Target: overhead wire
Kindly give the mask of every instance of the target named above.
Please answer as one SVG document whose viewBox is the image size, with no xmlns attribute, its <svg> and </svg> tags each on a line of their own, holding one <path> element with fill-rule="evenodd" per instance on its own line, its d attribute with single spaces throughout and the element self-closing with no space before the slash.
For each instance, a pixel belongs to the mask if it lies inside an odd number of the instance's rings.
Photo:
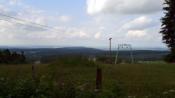
<svg viewBox="0 0 175 98">
<path fill-rule="evenodd" d="M 34 24 L 36 28 L 36 26 L 43 29 L 51 30 L 55 31 L 56 30 L 52 27 L 46 25 L 40 24 L 33 22 L 22 19 L 12 16 L 1 13 L 0 12 L 0 16 L 6 17 L 12 19 L 23 22 L 25 22 L 23 23 L 19 23 L 25 25 L 29 25 L 34 26 Z M 0 20 L 9 21 L 7 22 L 12 22 L 12 21 L 4 19 L 0 19 Z M 26 23 L 27 24 L 23 24 L 25 23 Z"/>
</svg>

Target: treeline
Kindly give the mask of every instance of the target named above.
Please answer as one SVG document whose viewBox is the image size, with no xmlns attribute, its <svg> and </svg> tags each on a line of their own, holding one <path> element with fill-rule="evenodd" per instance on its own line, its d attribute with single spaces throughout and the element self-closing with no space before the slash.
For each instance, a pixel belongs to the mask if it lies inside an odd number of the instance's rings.
<svg viewBox="0 0 175 98">
<path fill-rule="evenodd" d="M 16 64 L 25 63 L 26 62 L 26 58 L 24 54 L 24 52 L 19 53 L 15 52 L 11 52 L 11 51 L 7 49 L 5 50 L 0 50 L 0 64 Z"/>
</svg>

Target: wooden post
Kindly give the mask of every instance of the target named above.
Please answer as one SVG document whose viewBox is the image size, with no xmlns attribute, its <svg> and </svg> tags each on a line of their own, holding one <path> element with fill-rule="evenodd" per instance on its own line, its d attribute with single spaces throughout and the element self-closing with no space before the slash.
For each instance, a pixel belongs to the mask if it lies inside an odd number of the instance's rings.
<svg viewBox="0 0 175 98">
<path fill-rule="evenodd" d="M 99 91 L 102 89 L 102 69 L 101 68 L 97 68 L 96 75 L 96 90 Z"/>
<path fill-rule="evenodd" d="M 32 77 L 35 82 L 36 80 L 36 71 L 35 64 L 32 64 Z"/>
</svg>

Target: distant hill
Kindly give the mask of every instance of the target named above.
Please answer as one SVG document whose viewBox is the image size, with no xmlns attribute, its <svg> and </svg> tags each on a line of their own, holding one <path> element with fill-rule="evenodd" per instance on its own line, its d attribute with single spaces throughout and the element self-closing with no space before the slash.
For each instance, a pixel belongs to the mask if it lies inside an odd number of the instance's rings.
<svg viewBox="0 0 175 98">
<path fill-rule="evenodd" d="M 79 47 L 65 47 L 63 48 L 12 48 L 9 50 L 19 52 L 24 51 L 25 54 L 28 58 L 33 59 L 39 59 L 45 57 L 64 56 L 67 55 L 67 56 L 74 55 L 93 56 L 105 56 L 109 54 L 110 53 L 106 50 L 97 49 L 93 48 Z M 145 50 L 141 49 L 143 50 L 133 50 L 133 54 L 135 59 L 144 60 L 162 60 L 164 56 L 168 54 L 168 51 L 164 50 L 160 49 L 162 50 Z M 128 57 L 129 55 L 129 51 L 120 51 L 120 56 Z M 113 55 L 115 56 L 117 51 L 113 51 Z"/>
<path fill-rule="evenodd" d="M 26 55 L 40 55 L 42 56 L 47 55 L 45 56 L 50 55 L 74 55 L 72 54 L 79 55 L 79 54 L 82 55 L 94 54 L 98 54 L 104 52 L 105 52 L 105 51 L 98 49 L 91 48 L 79 47 L 66 47 L 62 48 L 42 48 L 26 49 L 11 49 L 12 51 L 16 51 L 21 52 L 19 51 L 24 51 Z"/>
</svg>

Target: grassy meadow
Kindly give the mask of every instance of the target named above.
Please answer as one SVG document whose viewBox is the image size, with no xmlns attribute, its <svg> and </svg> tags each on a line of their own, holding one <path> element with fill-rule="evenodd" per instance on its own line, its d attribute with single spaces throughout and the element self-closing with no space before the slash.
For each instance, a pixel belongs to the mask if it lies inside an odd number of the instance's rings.
<svg viewBox="0 0 175 98">
<path fill-rule="evenodd" d="M 76 60 L 72 60 L 63 61 L 61 60 L 50 64 L 42 64 L 36 65 L 36 76 L 40 83 L 46 83 L 43 86 L 47 85 L 47 88 L 49 83 L 53 84 L 54 88 L 58 88 L 64 86 L 69 87 L 75 89 L 66 89 L 62 97 L 55 97 L 56 98 L 93 98 L 92 95 L 95 98 L 175 98 L 175 64 L 168 64 L 160 62 L 154 63 L 156 62 L 137 64 L 120 64 L 116 65 L 110 64 L 95 63 L 81 60 L 81 62 L 77 64 Z M 27 79 L 32 80 L 32 64 L 28 64 L 24 65 L 0 65 L 0 82 L 5 78 L 9 80 L 9 81 L 13 81 L 21 79 Z M 97 66 L 102 68 L 103 76 L 103 88 L 101 92 L 97 93 L 95 91 L 96 70 Z M 72 95 L 72 90 L 81 92 L 81 96 L 77 97 Z M 54 89 L 56 94 L 59 89 Z M 65 96 L 69 93 L 73 96 Z M 49 98 L 47 97 L 41 97 L 41 96 L 37 98 Z"/>
</svg>

